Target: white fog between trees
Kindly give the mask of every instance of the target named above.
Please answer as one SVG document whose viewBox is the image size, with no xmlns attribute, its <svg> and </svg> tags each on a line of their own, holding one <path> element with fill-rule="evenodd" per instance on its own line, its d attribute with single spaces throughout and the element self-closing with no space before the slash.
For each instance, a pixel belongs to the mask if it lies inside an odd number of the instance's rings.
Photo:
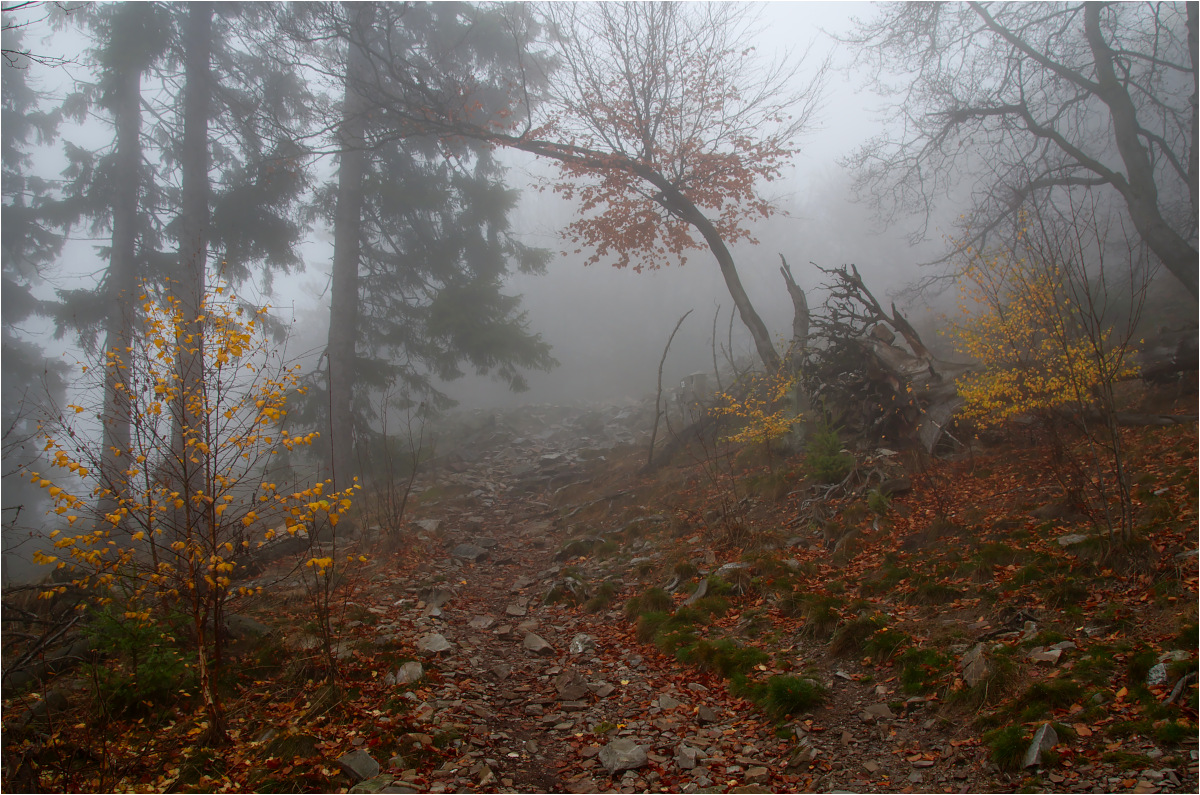
<svg viewBox="0 0 1200 795">
<path fill-rule="evenodd" d="M 274 354 L 301 367 L 304 390 L 289 405 L 289 433 L 322 433 L 314 447 L 275 458 L 271 471 L 346 484 L 395 449 L 397 427 L 417 414 L 542 402 L 584 404 L 652 395 L 663 346 L 680 316 L 693 309 L 665 361 L 665 384 L 713 367 L 717 352 L 741 366 L 774 368 L 799 344 L 798 312 L 779 269 L 782 254 L 816 314 L 834 283 L 822 270 L 855 264 L 872 295 L 899 308 L 937 358 L 962 357 L 937 330 L 955 309 L 953 279 L 981 252 L 1010 245 L 1037 218 L 1049 229 L 1080 229 L 1083 279 L 1134 285 L 1124 302 L 1144 307 L 1138 335 L 1194 320 L 1197 285 L 1197 25 L 1195 4 L 546 4 L 413 4 L 5 3 L 3 14 L 3 368 L 5 580 L 27 575 L 31 544 L 49 531 L 48 504 L 26 473 L 41 467 L 37 429 L 80 406 L 104 473 L 137 433 L 113 368 L 105 381 L 102 351 L 134 347 L 144 295 L 174 297 L 194 316 L 204 290 L 221 284 L 252 310 L 269 303 Z"/>
</svg>

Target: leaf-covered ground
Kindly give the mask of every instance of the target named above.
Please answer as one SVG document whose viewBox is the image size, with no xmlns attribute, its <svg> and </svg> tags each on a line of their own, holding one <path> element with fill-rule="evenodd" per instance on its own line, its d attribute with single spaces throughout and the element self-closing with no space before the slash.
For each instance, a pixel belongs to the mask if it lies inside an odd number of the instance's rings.
<svg viewBox="0 0 1200 795">
<path fill-rule="evenodd" d="M 464 455 L 444 457 L 419 481 L 422 488 L 405 526 L 373 539 L 370 561 L 347 577 L 336 614 L 340 688 L 322 686 L 311 609 L 286 559 L 254 580 L 274 584 L 241 610 L 240 633 L 228 688 L 232 747 L 203 749 L 200 705 L 168 685 L 146 703 L 119 713 L 99 671 L 85 668 L 4 703 L 6 791 L 333 791 L 357 785 L 359 791 L 1197 791 L 1197 441 L 1191 425 L 1127 432 L 1139 531 L 1131 540 L 1111 541 L 1062 497 L 1061 467 L 1037 438 L 1018 433 L 911 475 L 911 488 L 884 499 L 877 486 L 914 468 L 886 451 L 858 455 L 858 471 L 875 479 L 856 490 L 810 483 L 804 458 L 723 457 L 697 446 L 651 475 L 640 475 L 644 448 L 607 442 L 595 416 L 542 416 L 550 429 L 501 424 L 474 432 Z M 624 738 L 645 752 L 622 771 L 603 749 Z M 1035 732 L 1048 723 L 1056 735 L 1034 766 L 1021 766 Z M 130 667 L 128 648 L 100 666 L 121 673 Z M 436 633 L 449 643 L 442 652 L 424 653 L 418 645 Z M 356 750 L 379 765 L 350 772 Z"/>
</svg>

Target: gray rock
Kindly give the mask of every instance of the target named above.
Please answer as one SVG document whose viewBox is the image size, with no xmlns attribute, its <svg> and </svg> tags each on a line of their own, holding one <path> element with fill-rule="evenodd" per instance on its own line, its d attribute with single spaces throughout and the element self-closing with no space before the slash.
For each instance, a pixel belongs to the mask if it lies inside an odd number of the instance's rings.
<svg viewBox="0 0 1200 795">
<path fill-rule="evenodd" d="M 677 746 L 674 759 L 677 766 L 683 770 L 690 770 L 695 768 L 704 754 L 699 750 L 682 742 Z"/>
<path fill-rule="evenodd" d="M 708 578 L 702 578 L 698 583 L 696 588 L 690 596 L 685 600 L 685 604 L 690 605 L 705 597 L 708 591 Z"/>
<path fill-rule="evenodd" d="M 595 649 L 595 638 L 585 633 L 577 633 L 572 639 L 569 645 L 569 650 L 572 655 L 580 655 Z"/>
<path fill-rule="evenodd" d="M 513 603 L 506 606 L 505 611 L 508 616 L 521 617 L 527 615 L 527 607 L 518 603 Z"/>
<path fill-rule="evenodd" d="M 1057 542 L 1060 546 L 1065 547 L 1074 546 L 1087 541 L 1091 537 L 1085 534 L 1074 533 L 1072 534 L 1065 534 L 1058 537 Z"/>
<path fill-rule="evenodd" d="M 744 780 L 747 784 L 756 785 L 765 785 L 769 780 L 770 775 L 767 768 L 760 766 L 752 766 L 745 771 Z"/>
<path fill-rule="evenodd" d="M 498 542 L 495 538 L 487 537 L 479 537 L 474 539 L 474 544 L 482 548 L 489 550 L 496 548 L 498 546 Z"/>
<path fill-rule="evenodd" d="M 1043 723 L 1036 732 L 1024 756 L 1022 763 L 1022 769 L 1041 765 L 1043 751 L 1052 749 L 1058 742 L 1057 734 L 1050 723 Z"/>
<path fill-rule="evenodd" d="M 612 741 L 606 745 L 599 751 L 598 756 L 603 767 L 611 774 L 642 767 L 649 761 L 645 748 L 637 744 L 634 740 L 627 738 L 621 738 Z"/>
<path fill-rule="evenodd" d="M 18 721 L 19 725 L 24 726 L 36 720 L 64 710 L 68 707 L 68 701 L 66 693 L 63 689 L 56 687 L 48 692 L 45 698 L 38 699 L 29 709 L 24 711 Z"/>
<path fill-rule="evenodd" d="M 436 533 L 440 528 L 441 524 L 441 520 L 435 519 L 424 519 L 415 521 L 415 524 L 427 533 Z"/>
<path fill-rule="evenodd" d="M 963 655 L 961 660 L 963 673 L 963 678 L 967 685 L 973 687 L 988 678 L 992 672 L 991 664 L 987 659 L 986 646 L 982 643 L 977 643 L 973 648 Z"/>
<path fill-rule="evenodd" d="M 790 756 L 786 764 L 787 768 L 797 768 L 809 765 L 814 761 L 817 755 L 817 749 L 807 742 L 801 742 Z"/>
<path fill-rule="evenodd" d="M 894 715 L 887 703 L 879 703 L 866 708 L 864 713 L 869 715 L 876 719 L 885 720 L 894 719 Z"/>
<path fill-rule="evenodd" d="M 1146 682 L 1147 686 L 1153 686 L 1162 685 L 1167 682 L 1167 666 L 1163 663 L 1157 663 L 1148 671 Z"/>
<path fill-rule="evenodd" d="M 473 544 L 463 543 L 454 547 L 451 551 L 451 557 L 465 561 L 478 563 L 486 559 L 489 554 L 488 550 Z"/>
<path fill-rule="evenodd" d="M 1040 662 L 1055 665 L 1057 664 L 1062 654 L 1062 650 L 1058 649 L 1043 649 L 1039 647 L 1030 651 L 1027 655 L 1028 659 L 1036 663 Z"/>
<path fill-rule="evenodd" d="M 382 792 L 391 785 L 394 779 L 391 775 L 383 774 L 362 781 L 349 789 L 349 793 L 356 794 L 377 793 Z"/>
<path fill-rule="evenodd" d="M 431 608 L 439 608 L 447 603 L 457 595 L 453 590 L 445 588 L 435 587 L 421 589 L 418 593 L 418 598 Z"/>
<path fill-rule="evenodd" d="M 715 572 L 716 576 L 727 578 L 734 576 L 736 572 L 751 570 L 751 565 L 743 562 L 731 562 L 723 565 Z"/>
<path fill-rule="evenodd" d="M 523 647 L 527 650 L 535 654 L 545 656 L 554 654 L 554 649 L 549 643 L 539 636 L 531 632 L 525 634 L 523 641 Z"/>
<path fill-rule="evenodd" d="M 661 695 L 658 700 L 658 705 L 661 709 L 666 710 L 674 709 L 682 704 L 682 702 L 668 695 Z"/>
<path fill-rule="evenodd" d="M 370 756 L 366 751 L 357 750 L 344 755 L 337 760 L 338 766 L 351 778 L 356 782 L 361 782 L 378 776 L 381 770 L 379 763 Z"/>
<path fill-rule="evenodd" d="M 698 708 L 697 715 L 698 722 L 702 724 L 709 723 L 715 723 L 719 719 L 713 709 L 706 705 L 702 705 Z"/>
<path fill-rule="evenodd" d="M 424 654 L 431 656 L 436 656 L 449 652 L 453 646 L 441 633 L 432 633 L 423 637 L 418 641 L 417 646 L 418 650 Z"/>
<path fill-rule="evenodd" d="M 486 630 L 492 629 L 496 625 L 496 620 L 490 616 L 477 616 L 470 619 L 469 626 L 479 629 Z"/>
<path fill-rule="evenodd" d="M 419 681 L 422 677 L 424 673 L 423 667 L 420 662 L 414 661 L 409 661 L 395 671 L 388 674 L 385 678 L 385 684 L 392 685 L 408 684 Z"/>
<path fill-rule="evenodd" d="M 554 683 L 560 699 L 568 701 L 577 701 L 584 698 L 590 691 L 582 674 L 577 669 L 568 669 L 555 678 Z"/>
</svg>

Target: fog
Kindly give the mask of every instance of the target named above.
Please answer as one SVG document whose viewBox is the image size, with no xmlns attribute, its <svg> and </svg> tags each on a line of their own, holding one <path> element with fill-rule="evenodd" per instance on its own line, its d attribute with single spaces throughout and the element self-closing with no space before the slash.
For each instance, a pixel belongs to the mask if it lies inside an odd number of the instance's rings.
<svg viewBox="0 0 1200 795">
<path fill-rule="evenodd" d="M 583 265 L 582 257 L 556 256 L 543 276 L 517 276 L 508 282 L 511 291 L 522 296 L 531 328 L 550 341 L 560 365 L 549 373 L 531 373 L 529 392 L 513 393 L 484 377 L 470 377 L 450 385 L 448 391 L 467 408 L 516 405 L 526 402 L 574 403 L 640 397 L 655 390 L 658 364 L 667 339 L 680 316 L 693 309 L 672 344 L 664 368 L 664 385 L 669 387 L 689 373 L 713 370 L 712 330 L 714 313 L 721 309 L 717 326 L 717 360 L 724 366 L 732 301 L 710 252 L 697 248 L 683 265 L 672 263 L 640 273 L 599 264 Z M 869 208 L 852 200 L 846 175 L 828 160 L 812 164 L 772 187 L 781 194 L 779 215 L 753 228 L 758 244 L 742 244 L 733 249 L 741 277 L 752 301 L 777 339 L 790 337 L 793 310 L 779 270 L 782 253 L 815 308 L 823 298 L 821 267 L 830 268 L 854 262 L 880 297 L 902 289 L 918 272 L 919 264 L 934 258 L 934 245 L 911 247 L 900 231 L 880 229 Z M 564 247 L 557 232 L 571 220 L 572 209 L 548 194 L 525 191 L 517 221 L 523 237 L 558 254 Z M 735 318 L 731 332 L 736 356 L 753 358 L 753 347 L 740 319 Z"/>
<path fill-rule="evenodd" d="M 755 340 L 739 316 L 718 265 L 718 255 L 693 228 L 686 264 L 668 256 L 643 272 L 612 267 L 615 256 L 587 265 L 590 249 L 574 254 L 563 232 L 586 211 L 547 186 L 566 179 L 556 162 L 572 162 L 567 148 L 577 145 L 595 159 L 580 170 L 596 181 L 605 154 L 595 155 L 597 142 L 607 140 L 603 134 L 581 138 L 591 111 L 583 94 L 572 96 L 554 79 L 544 48 L 558 47 L 556 58 L 574 46 L 587 55 L 588 44 L 575 29 L 519 53 L 485 40 L 469 53 L 457 53 L 438 37 L 453 26 L 437 16 L 451 6 L 381 4 L 372 29 L 355 32 L 356 6 L 314 4 L 303 8 L 313 15 L 289 13 L 299 7 L 249 8 L 243 13 L 264 15 L 251 24 L 226 8 L 216 17 L 224 51 L 247 61 L 260 49 L 272 53 L 274 67 L 292 69 L 276 82 L 261 80 L 240 61 L 219 74 L 227 82 L 214 97 L 224 103 L 206 121 L 212 162 L 203 180 L 219 178 L 238 188 L 227 193 L 245 204 L 207 208 L 203 217 L 220 229 L 222 249 L 245 255 L 231 266 L 248 269 L 236 286 L 240 296 L 254 304 L 271 304 L 273 316 L 287 329 L 286 355 L 309 373 L 329 368 L 325 380 L 349 413 L 349 392 L 360 386 L 336 368 L 352 368 L 362 344 L 341 333 L 349 324 L 329 320 L 338 313 L 333 301 L 335 274 L 348 272 L 339 263 L 335 206 L 340 206 L 342 166 L 352 152 L 368 152 L 382 177 L 374 195 L 362 200 L 364 180 L 359 177 L 359 225 L 352 253 L 341 255 L 355 266 L 353 290 L 366 290 L 368 265 L 386 278 L 388 296 L 360 296 L 360 300 L 379 297 L 371 320 L 380 339 L 387 337 L 380 329 L 405 310 L 425 320 L 440 311 L 440 320 L 461 334 L 435 333 L 423 328 L 389 329 L 396 346 L 419 352 L 380 364 L 383 368 L 413 365 L 402 376 L 415 382 L 414 396 L 440 389 L 464 410 L 508 408 L 528 403 L 587 404 L 639 399 L 654 392 L 660 356 L 679 317 L 691 311 L 672 344 L 663 371 L 663 385 L 669 387 L 691 372 L 712 371 L 714 358 L 757 361 Z M 780 255 L 786 258 L 813 311 L 824 299 L 822 269 L 855 264 L 876 297 L 905 296 L 899 306 L 919 329 L 933 329 L 942 313 L 954 310 L 950 295 L 904 292 L 916 279 L 935 273 L 952 240 L 961 233 L 960 220 L 981 207 L 994 213 L 1020 191 L 1004 182 L 1025 163 L 992 162 L 988 150 L 972 151 L 968 143 L 953 141 L 962 153 L 930 162 L 926 187 L 924 166 L 896 176 L 882 160 L 854 169 L 849 164 L 858 149 L 885 132 L 902 138 L 913 133 L 903 115 L 886 115 L 898 100 L 873 93 L 873 76 L 902 88 L 906 80 L 917 80 L 928 67 L 915 61 L 922 53 L 893 52 L 888 63 L 881 53 L 896 43 L 880 33 L 871 58 L 863 57 L 867 50 L 841 43 L 855 28 L 855 17 L 867 20 L 903 13 L 906 6 L 857 3 L 777 2 L 752 7 L 757 14 L 748 41 L 737 40 L 739 59 L 725 66 L 756 85 L 729 86 L 724 96 L 731 108 L 740 107 L 740 93 L 754 94 L 757 85 L 772 87 L 759 101 L 774 108 L 750 124 L 724 107 L 711 119 L 730 125 L 729 139 L 744 147 L 754 135 L 769 140 L 768 127 L 784 129 L 803 120 L 802 129 L 789 131 L 786 143 L 799 145 L 798 153 L 779 162 L 773 180 L 751 179 L 755 189 L 739 200 L 766 199 L 774 208 L 768 218 L 744 224 L 753 241 L 742 240 L 728 247 L 749 299 L 779 351 L 787 347 L 794 311 L 780 271 Z M 124 176 L 115 170 L 114 105 L 117 89 L 103 77 L 89 49 L 121 18 L 125 4 L 94 6 L 79 11 L 54 5 L 22 4 L 5 9 L 5 224 L 18 231 L 5 235 L 5 348 L 6 354 L 5 421 L 11 431 L 18 417 L 33 417 L 20 396 L 33 394 L 46 368 L 20 362 L 8 346 L 38 345 L 47 362 L 63 362 L 66 383 L 59 400 L 70 404 L 88 387 L 79 379 L 78 364 L 87 359 L 80 340 L 91 337 L 95 347 L 103 344 L 106 321 L 112 334 L 113 312 L 104 306 L 110 280 L 116 279 L 116 219 Z M 185 126 L 186 74 L 180 54 L 187 49 L 183 24 L 189 5 L 156 5 L 164 17 L 144 23 L 138 44 L 161 49 L 146 55 L 145 79 L 133 104 L 140 110 L 143 169 L 154 173 L 131 198 L 140 213 L 138 245 L 151 252 L 137 267 L 148 269 L 187 259 L 178 245 L 192 216 L 183 212 L 190 178 L 180 144 Z M 543 117 L 565 140 L 530 146 L 528 141 L 499 137 L 487 126 L 508 115 L 511 97 L 488 83 L 474 87 L 476 103 L 462 116 L 495 114 L 486 123 L 458 120 L 465 127 L 445 129 L 426 119 L 420 135 L 404 138 L 405 124 L 412 124 L 413 96 L 429 86 L 406 84 L 405 70 L 371 50 L 373 37 L 395 36 L 428 71 L 428 82 L 453 81 L 459 61 L 475 58 L 470 68 L 479 74 L 498 75 L 496 84 L 545 69 L 544 84 L 530 77 L 533 93 L 545 93 Z M 23 482 L 37 454 L 31 444 L 6 435 L 4 488 L 6 576 L 10 550 L 17 540 L 46 530 L 41 517 L 49 506 Z M 1194 212 L 1189 216 L 1186 184 L 1164 181 L 1161 188 L 1170 218 L 1178 218 L 1183 251 L 1195 246 Z M 503 232 L 503 219 L 487 215 L 504 202 L 477 198 L 492 187 L 489 156 L 504 170 L 503 185 L 520 193 L 515 207 L 507 215 L 512 243 Z M 667 186 L 683 199 L 661 189 L 653 199 L 644 184 L 639 196 L 665 217 L 686 218 L 686 203 L 695 210 L 680 183 Z M 482 309 L 468 303 L 446 307 L 437 304 L 442 293 L 483 284 L 499 273 L 499 294 L 476 295 Z M 338 32 L 330 49 L 302 48 L 294 29 L 325 24 Z M 725 19 L 746 6 L 680 4 L 681 19 Z M 521 274 L 516 266 L 523 245 L 544 249 L 549 254 L 543 274 Z M 70 232 L 57 254 L 37 236 L 37 222 Z M 528 390 L 515 393 L 497 374 L 512 376 L 505 363 L 524 360 L 516 369 L 528 382 Z M 67 105 L 56 132 L 47 130 L 43 113 L 86 88 Z M 468 356 L 447 364 L 471 340 L 488 351 L 475 357 L 491 365 L 477 368 Z M 1093 140 L 1109 121 L 1082 111 L 1080 126 Z M 702 208 L 716 220 L 737 189 L 730 182 L 722 199 Z M 797 64 L 788 82 L 772 83 L 770 64 Z M 39 200 L 54 208 L 45 218 L 18 228 Z M 364 80 L 353 64 L 355 57 L 373 59 L 375 82 Z M 421 383 L 428 374 L 458 368 L 466 373 L 462 378 Z M 337 115 L 353 101 L 382 108 L 378 113 Z M 1096 159 L 1119 165 L 1116 145 L 1103 142 Z M 543 10 L 551 18 L 570 20 L 575 7 L 565 4 Z M 538 335 L 558 364 L 549 370 L 538 369 L 546 354 L 529 335 Z M 441 158 L 462 167 L 453 180 L 437 170 Z M 680 95 L 682 104 L 707 87 L 699 79 Z M 476 321 L 485 315 L 494 323 L 482 344 Z M 396 173 L 408 173 L 412 185 L 387 185 Z M 932 202 L 930 213 L 905 213 L 925 199 Z M 492 340 L 505 337 L 510 347 L 497 353 L 489 349 Z M 519 4 L 508 9 L 513 20 L 535 8 Z M 886 206 L 890 196 L 895 214 L 872 206 L 868 199 L 877 198 Z M 1119 198 L 1109 198 L 1105 211 L 1124 212 Z M 865 67 L 889 63 L 894 72 L 870 72 Z M 218 268 L 215 246 L 207 265 L 209 276 Z M 520 297 L 519 309 L 506 308 L 504 296 Z M 1186 140 L 1170 129 L 1159 136 L 1161 140 Z M 918 188 L 901 184 L 915 172 L 920 176 Z M 94 182 L 65 199 L 89 175 Z M 261 276 L 268 265 L 276 270 L 273 280 Z M 924 230 L 924 239 L 912 244 L 914 230 Z M 339 412 L 332 397 L 327 411 L 336 418 Z M 619 6 L 579 6 L 592 12 Z M 946 20 L 961 9 L 947 5 Z M 519 21 L 505 20 L 519 36 Z M 276 133 L 285 144 L 271 150 Z M 478 241 L 486 238 L 495 245 L 481 249 Z M 1000 143 L 990 153 L 1012 151 Z M 575 74 L 580 86 L 587 85 L 586 75 Z M 620 114 L 614 114 L 616 129 L 622 131 Z M 145 31 L 163 35 L 165 45 Z M 707 156 L 724 156 L 717 146 Z M 790 105 L 781 97 L 799 95 Z M 1118 219 L 1115 228 L 1132 231 Z M 1168 170 L 1159 163 L 1156 178 Z M 444 95 L 457 96 L 453 84 Z M 928 108 L 937 104 L 923 94 Z M 860 179 L 858 200 L 853 185 Z M 208 230 L 195 236 L 207 240 Z M 498 17 L 488 19 L 499 29 Z"/>
</svg>

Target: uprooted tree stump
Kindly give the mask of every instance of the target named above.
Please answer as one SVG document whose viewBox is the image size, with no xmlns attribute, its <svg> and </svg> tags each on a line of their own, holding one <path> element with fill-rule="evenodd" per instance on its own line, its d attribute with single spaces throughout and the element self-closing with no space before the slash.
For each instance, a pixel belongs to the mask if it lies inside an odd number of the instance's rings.
<svg viewBox="0 0 1200 795">
<path fill-rule="evenodd" d="M 832 279 L 822 312 L 812 314 L 813 344 L 809 346 L 805 385 L 814 402 L 823 404 L 830 413 L 832 422 L 847 433 L 868 440 L 871 444 L 888 443 L 901 446 L 918 445 L 929 453 L 936 447 L 961 402 L 954 380 L 971 369 L 970 365 L 943 361 L 933 356 L 909 321 L 892 305 L 889 313 L 872 294 L 854 265 L 820 270 Z"/>
</svg>

